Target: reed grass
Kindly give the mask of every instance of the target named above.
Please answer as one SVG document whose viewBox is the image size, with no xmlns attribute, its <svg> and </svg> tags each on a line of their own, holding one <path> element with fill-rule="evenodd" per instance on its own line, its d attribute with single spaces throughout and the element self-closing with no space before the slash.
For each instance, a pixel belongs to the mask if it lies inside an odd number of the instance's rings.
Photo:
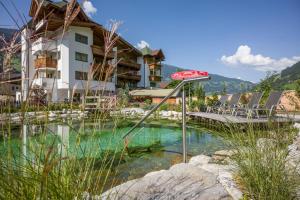
<svg viewBox="0 0 300 200">
<path fill-rule="evenodd" d="M 279 127 L 273 123 L 270 123 L 266 130 L 261 130 L 253 125 L 249 125 L 246 132 L 242 132 L 238 127 L 232 125 L 227 131 L 229 144 L 231 148 L 235 150 L 235 154 L 232 158 L 238 167 L 238 172 L 236 176 L 241 188 L 244 190 L 245 195 L 245 199 L 270 199 L 274 200 L 291 199 L 297 199 L 297 189 L 299 189 L 300 180 L 299 177 L 293 168 L 287 168 L 288 163 L 287 159 L 288 153 L 288 145 L 290 145 L 295 137 L 296 131 L 292 126 Z"/>
<path fill-rule="evenodd" d="M 73 103 L 73 97 L 76 90 L 76 85 L 72 89 L 72 97 L 69 103 L 59 104 L 36 104 L 32 99 L 36 98 L 41 100 L 43 94 L 37 93 L 33 85 L 29 84 L 29 90 L 26 96 L 22 93 L 23 99 L 26 99 L 18 109 L 10 101 L 0 108 L 0 115 L 4 113 L 7 117 L 18 111 L 21 119 L 19 132 L 15 132 L 15 126 L 10 118 L 5 123 L 1 124 L 0 137 L 0 199 L 82 199 L 85 194 L 98 195 L 119 183 L 116 177 L 118 165 L 122 162 L 125 151 L 124 145 L 115 143 L 112 136 L 106 144 L 111 150 L 106 150 L 97 142 L 100 134 L 104 131 L 104 124 L 109 120 L 112 124 L 110 131 L 112 135 L 117 134 L 117 127 L 124 122 L 118 117 L 109 118 L 107 113 L 99 111 L 90 116 L 89 121 L 95 125 L 87 131 L 84 125 L 78 129 L 78 122 L 69 122 L 64 120 L 60 120 L 56 123 L 67 125 L 70 130 L 70 134 L 75 135 L 75 145 L 70 148 L 65 142 L 63 136 L 59 137 L 56 132 L 50 129 L 51 124 L 47 118 L 42 120 L 37 119 L 33 122 L 25 115 L 31 111 L 37 111 L 44 112 L 46 116 L 50 111 L 66 109 L 72 112 L 79 109 L 78 105 Z M 91 93 L 90 82 L 95 75 L 99 76 L 99 81 L 106 83 L 111 79 L 119 61 L 110 62 L 107 56 L 117 44 L 119 37 L 117 31 L 121 23 L 119 22 L 112 22 L 108 28 L 103 31 L 105 54 L 104 59 L 102 63 L 92 63 L 89 70 L 88 80 L 85 84 L 85 96 L 90 95 L 97 97 L 104 97 L 104 90 Z M 10 66 L 10 59 L 16 52 L 15 50 L 20 44 L 15 45 L 16 38 L 20 35 L 24 37 L 27 44 L 31 43 L 40 36 L 26 24 L 18 24 L 19 21 L 5 3 L 0 3 L 15 23 L 17 27 L 26 27 L 28 30 L 28 36 L 21 33 L 16 34 L 11 41 L 6 41 L 4 37 L 0 37 L 1 42 L 5 44 L 5 48 L 1 49 L 6 59 L 7 66 Z M 80 6 L 76 0 L 70 0 L 67 5 L 62 29 L 57 30 L 56 40 L 61 44 L 65 35 L 80 11 Z M 36 1 L 38 8 L 32 19 L 32 28 L 38 22 L 37 19 L 43 3 L 43 1 Z M 122 108 L 125 100 L 119 97 L 119 101 L 112 110 Z M 36 133 L 31 130 L 32 126 L 42 127 Z M 84 142 L 86 135 L 91 141 L 88 147 Z M 27 126 L 31 129 L 25 131 L 23 127 Z M 54 83 L 51 90 L 57 89 Z M 54 13 L 50 12 L 45 18 Z M 44 35 L 47 36 L 47 27 Z M 23 82 L 28 78 L 23 77 Z M 82 110 L 86 106 L 83 103 Z M 100 78 L 105 74 L 104 79 Z M 26 140 L 30 139 L 30 143 Z"/>
</svg>

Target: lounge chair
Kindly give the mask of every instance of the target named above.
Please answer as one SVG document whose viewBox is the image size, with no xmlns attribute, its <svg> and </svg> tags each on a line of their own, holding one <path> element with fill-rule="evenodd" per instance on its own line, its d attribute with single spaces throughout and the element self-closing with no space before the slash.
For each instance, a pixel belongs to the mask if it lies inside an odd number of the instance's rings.
<svg viewBox="0 0 300 200">
<path fill-rule="evenodd" d="M 252 112 L 253 110 L 259 107 L 259 103 L 263 95 L 263 93 L 261 92 L 253 92 L 251 96 L 249 102 L 245 105 L 241 107 L 233 109 L 233 113 L 235 116 L 240 115 L 246 115 L 248 119 L 249 118 L 252 117 L 253 113 Z"/>
<path fill-rule="evenodd" d="M 255 114 L 256 114 L 257 118 L 260 118 L 260 111 L 266 114 L 267 117 L 271 117 L 279 104 L 281 97 L 283 93 L 282 91 L 273 91 L 275 92 L 271 92 L 264 106 L 260 106 L 256 108 L 252 109 L 252 113 Z M 282 110 L 284 110 L 284 107 L 281 107 Z"/>
<path fill-rule="evenodd" d="M 229 97 L 229 95 L 222 95 L 218 101 L 217 102 L 217 103 L 212 106 L 207 107 L 206 113 L 207 111 L 207 113 L 212 112 L 218 111 L 220 107 L 225 107 Z"/>
<path fill-rule="evenodd" d="M 224 107 L 220 107 L 219 112 L 218 110 L 218 114 L 222 113 L 223 114 L 227 114 L 228 112 L 232 114 L 234 113 L 234 111 L 238 106 L 241 96 L 241 94 L 239 93 L 235 93 L 237 94 L 233 94 L 231 98 L 228 102 L 228 104 Z"/>
</svg>

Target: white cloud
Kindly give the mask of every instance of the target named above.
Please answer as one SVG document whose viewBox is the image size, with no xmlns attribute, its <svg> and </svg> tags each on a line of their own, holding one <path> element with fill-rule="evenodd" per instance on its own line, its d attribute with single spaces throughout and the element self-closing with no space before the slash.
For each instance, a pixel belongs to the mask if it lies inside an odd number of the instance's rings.
<svg viewBox="0 0 300 200">
<path fill-rule="evenodd" d="M 142 49 L 146 47 L 150 47 L 149 43 L 147 43 L 147 42 L 143 40 L 139 42 L 136 47 L 139 49 Z"/>
<path fill-rule="evenodd" d="M 97 8 L 95 8 L 91 1 L 87 0 L 84 0 L 83 3 L 83 9 L 88 16 L 90 17 L 94 14 L 96 14 L 97 10 Z"/>
<path fill-rule="evenodd" d="M 295 56 L 291 58 L 287 58 L 275 59 L 258 54 L 254 55 L 251 51 L 250 47 L 246 45 L 242 45 L 240 46 L 239 46 L 235 54 L 230 56 L 223 55 L 221 58 L 222 62 L 228 65 L 235 66 L 239 66 L 239 65 L 251 67 L 259 71 L 280 71 L 294 64 L 299 61 L 300 61 L 300 56 Z"/>
</svg>

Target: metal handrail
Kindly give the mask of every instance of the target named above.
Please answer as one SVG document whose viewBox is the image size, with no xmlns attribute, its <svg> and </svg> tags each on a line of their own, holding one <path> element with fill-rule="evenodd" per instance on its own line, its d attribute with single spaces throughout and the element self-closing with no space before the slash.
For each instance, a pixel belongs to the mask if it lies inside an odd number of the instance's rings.
<svg viewBox="0 0 300 200">
<path fill-rule="evenodd" d="M 163 100 L 158 104 L 148 113 L 138 122 L 123 136 L 123 139 L 127 138 L 128 135 L 132 133 L 135 128 L 136 128 L 142 123 L 154 112 L 164 103 L 178 90 L 182 88 L 185 84 L 186 83 L 194 82 L 199 81 L 203 81 L 210 80 L 210 77 L 208 76 L 204 76 L 206 77 L 202 77 L 190 79 L 186 79 L 179 83 Z"/>
</svg>

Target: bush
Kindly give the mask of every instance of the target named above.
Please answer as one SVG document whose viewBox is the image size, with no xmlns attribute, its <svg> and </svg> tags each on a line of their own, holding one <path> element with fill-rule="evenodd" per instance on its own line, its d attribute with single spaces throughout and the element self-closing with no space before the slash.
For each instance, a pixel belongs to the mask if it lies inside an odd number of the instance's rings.
<svg viewBox="0 0 300 200">
<path fill-rule="evenodd" d="M 218 101 L 218 97 L 217 93 L 215 93 L 212 95 L 213 96 L 207 99 L 207 104 L 208 106 L 212 106 L 216 105 Z"/>
<path fill-rule="evenodd" d="M 143 109 L 146 110 L 151 110 L 157 105 L 153 104 L 150 104 L 152 105 L 145 105 Z"/>
<path fill-rule="evenodd" d="M 296 84 L 295 88 L 296 92 L 296 94 L 300 99 L 300 80 L 297 80 L 295 84 Z"/>
<path fill-rule="evenodd" d="M 150 105 L 152 103 L 151 99 L 147 99 L 143 102 L 145 102 L 145 104 Z"/>
<path fill-rule="evenodd" d="M 189 108 L 191 111 L 195 111 L 197 112 L 202 111 L 202 112 L 206 110 L 206 106 L 204 101 L 200 100 L 195 100 L 197 101 L 192 101 Z"/>
<path fill-rule="evenodd" d="M 159 110 L 161 110 L 168 111 L 169 109 L 169 105 L 165 103 L 164 104 L 160 106 Z"/>
</svg>

